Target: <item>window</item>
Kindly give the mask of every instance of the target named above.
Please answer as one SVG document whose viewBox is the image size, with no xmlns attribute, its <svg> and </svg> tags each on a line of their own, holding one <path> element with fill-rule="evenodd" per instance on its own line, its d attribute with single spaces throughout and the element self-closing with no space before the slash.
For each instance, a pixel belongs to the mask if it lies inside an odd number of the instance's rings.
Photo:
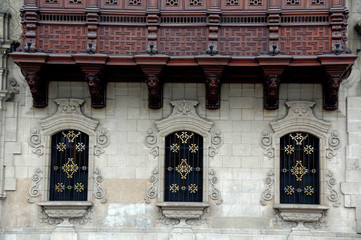
<svg viewBox="0 0 361 240">
<path fill-rule="evenodd" d="M 203 137 L 196 133 L 187 131 L 179 131 L 166 136 L 165 141 L 165 172 L 164 201 L 185 202 L 202 202 L 203 189 Z"/>
<path fill-rule="evenodd" d="M 50 186 L 50 190 L 49 201 L 86 201 L 88 192 L 88 166 L 89 144 L 89 136 L 81 131 L 73 130 L 65 130 L 67 131 L 62 131 L 55 134 L 51 137 L 51 153 Z"/>
<path fill-rule="evenodd" d="M 283 136 L 280 140 L 280 198 L 280 203 L 314 204 L 320 204 L 319 193 L 319 139 L 311 134 L 303 132 L 294 132 Z"/>
</svg>

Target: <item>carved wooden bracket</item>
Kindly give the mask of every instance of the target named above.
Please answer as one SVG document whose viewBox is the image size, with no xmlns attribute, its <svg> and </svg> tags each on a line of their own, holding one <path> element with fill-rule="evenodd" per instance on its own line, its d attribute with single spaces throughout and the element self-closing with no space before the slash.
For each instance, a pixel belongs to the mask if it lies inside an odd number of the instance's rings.
<svg viewBox="0 0 361 240">
<path fill-rule="evenodd" d="M 336 110 L 338 107 L 338 94 L 340 85 L 343 79 L 342 78 L 343 74 L 345 71 L 345 66 L 340 65 L 342 66 L 325 66 L 326 76 L 326 78 L 323 85 L 323 97 L 324 95 L 323 108 L 326 110 Z"/>
<path fill-rule="evenodd" d="M 219 109 L 220 107 L 220 101 L 221 77 L 224 67 L 225 66 L 202 66 L 206 79 L 206 108 L 210 110 Z"/>
<path fill-rule="evenodd" d="M 91 97 L 91 106 L 94 108 L 102 108 L 106 106 L 106 84 L 103 74 L 104 70 L 104 66 L 99 64 L 80 64 L 80 66 L 82 70 L 85 74 L 85 78 L 88 83 L 88 85 Z"/>
<path fill-rule="evenodd" d="M 264 85 L 264 108 L 268 110 L 273 110 L 278 109 L 279 105 L 279 87 L 281 82 L 280 80 L 283 70 L 284 70 L 284 66 L 264 66 L 262 67 L 263 71 L 265 80 Z"/>
<path fill-rule="evenodd" d="M 164 66 L 160 65 L 141 65 L 141 67 L 146 77 L 146 81 L 145 81 L 148 87 L 148 107 L 152 109 L 158 109 L 162 108 L 163 101 L 162 96 L 163 98 L 162 91 L 161 72 Z"/>
</svg>

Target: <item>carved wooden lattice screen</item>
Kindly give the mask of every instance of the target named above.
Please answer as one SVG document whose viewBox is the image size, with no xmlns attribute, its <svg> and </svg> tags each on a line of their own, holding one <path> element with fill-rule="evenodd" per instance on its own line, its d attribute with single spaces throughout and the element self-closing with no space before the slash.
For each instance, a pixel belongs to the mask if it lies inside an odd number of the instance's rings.
<svg viewBox="0 0 361 240">
<path fill-rule="evenodd" d="M 284 203 L 319 204 L 319 139 L 311 134 L 298 132 L 294 132 L 286 135 L 281 138 L 280 169 L 280 202 Z"/>
<path fill-rule="evenodd" d="M 88 152 L 89 138 L 87 134 L 76 130 L 67 130 L 56 133 L 52 136 L 51 153 L 51 165 L 50 188 L 50 200 L 77 201 L 87 201 L 88 175 Z"/>
<path fill-rule="evenodd" d="M 164 201 L 191 202 L 202 202 L 203 180 L 203 137 L 193 132 L 185 131 L 180 131 L 168 135 L 165 139 L 165 194 Z"/>
</svg>

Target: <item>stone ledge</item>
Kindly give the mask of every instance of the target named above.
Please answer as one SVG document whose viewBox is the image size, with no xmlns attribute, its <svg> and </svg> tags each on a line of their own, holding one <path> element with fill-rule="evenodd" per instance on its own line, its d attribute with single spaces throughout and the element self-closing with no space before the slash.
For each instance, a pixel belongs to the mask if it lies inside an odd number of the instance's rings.
<svg viewBox="0 0 361 240">
<path fill-rule="evenodd" d="M 168 219 L 179 220 L 180 222 L 184 222 L 188 220 L 195 219 L 200 219 L 204 213 L 204 210 L 210 206 L 208 203 L 202 202 L 160 202 L 156 204 L 161 210 L 162 215 Z"/>
<path fill-rule="evenodd" d="M 322 218 L 324 214 L 329 208 L 329 207 L 325 205 L 307 204 L 276 204 L 272 206 L 274 207 L 273 208 L 279 211 L 279 214 L 285 222 L 297 222 L 297 226 L 292 230 L 309 230 L 308 228 L 304 226 L 305 221 L 306 222 L 317 222 Z"/>
</svg>

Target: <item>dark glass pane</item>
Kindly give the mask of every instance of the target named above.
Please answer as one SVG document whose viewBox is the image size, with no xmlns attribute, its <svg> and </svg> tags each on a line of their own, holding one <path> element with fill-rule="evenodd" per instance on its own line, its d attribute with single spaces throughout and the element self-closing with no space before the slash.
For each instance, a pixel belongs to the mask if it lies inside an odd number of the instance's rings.
<svg viewBox="0 0 361 240">
<path fill-rule="evenodd" d="M 296 132 L 285 135 L 281 138 L 280 163 L 280 203 L 286 203 L 313 204 L 319 204 L 319 139 L 311 134 L 300 132 Z"/>
<path fill-rule="evenodd" d="M 191 202 L 202 202 L 203 180 L 203 137 L 195 133 L 187 131 L 181 131 L 168 135 L 165 139 L 165 196 L 164 201 Z"/>
<path fill-rule="evenodd" d="M 89 138 L 87 134 L 76 130 L 66 130 L 57 133 L 52 136 L 51 151 L 51 156 L 50 195 L 49 200 L 75 201 L 87 201 L 88 175 L 88 170 Z"/>
</svg>

